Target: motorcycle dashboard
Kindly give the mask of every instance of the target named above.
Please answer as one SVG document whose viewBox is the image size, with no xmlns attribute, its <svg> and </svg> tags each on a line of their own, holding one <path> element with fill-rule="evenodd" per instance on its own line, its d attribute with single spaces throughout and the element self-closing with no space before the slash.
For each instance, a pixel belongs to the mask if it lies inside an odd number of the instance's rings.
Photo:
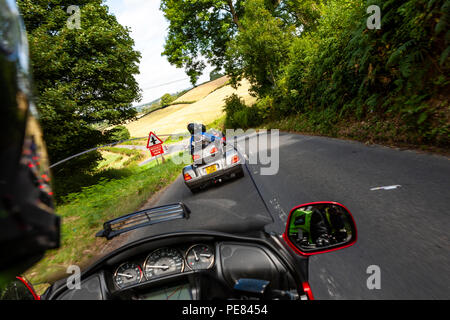
<svg viewBox="0 0 450 320">
<path fill-rule="evenodd" d="M 112 291 L 116 291 L 128 288 L 132 286 L 140 286 L 159 281 L 163 279 L 191 273 L 196 271 L 214 269 L 216 257 L 215 255 L 216 247 L 215 243 L 207 242 L 196 242 L 185 244 L 159 247 L 122 262 L 109 270 L 109 277 Z"/>
<path fill-rule="evenodd" d="M 141 243 L 110 255 L 99 263 L 90 271 L 86 271 L 82 277 L 81 290 L 72 290 L 60 291 L 55 287 L 55 294 L 49 294 L 49 299 L 83 299 L 87 295 L 92 299 L 108 299 L 169 300 L 174 299 L 191 300 L 217 298 L 227 298 L 238 280 L 243 278 L 262 279 L 269 280 L 272 287 L 287 290 L 299 287 L 277 252 L 264 244 L 251 241 L 241 241 L 221 237 L 203 236 L 186 236 L 184 237 L 172 237 Z"/>
</svg>

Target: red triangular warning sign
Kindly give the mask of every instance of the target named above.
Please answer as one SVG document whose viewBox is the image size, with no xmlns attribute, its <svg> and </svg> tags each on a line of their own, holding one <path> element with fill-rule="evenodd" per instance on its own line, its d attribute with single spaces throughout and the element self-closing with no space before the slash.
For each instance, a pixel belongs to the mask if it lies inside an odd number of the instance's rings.
<svg viewBox="0 0 450 320">
<path fill-rule="evenodd" d="M 153 132 L 150 132 L 147 144 L 147 148 L 149 148 L 153 146 L 162 144 L 164 142 L 156 136 Z"/>
</svg>

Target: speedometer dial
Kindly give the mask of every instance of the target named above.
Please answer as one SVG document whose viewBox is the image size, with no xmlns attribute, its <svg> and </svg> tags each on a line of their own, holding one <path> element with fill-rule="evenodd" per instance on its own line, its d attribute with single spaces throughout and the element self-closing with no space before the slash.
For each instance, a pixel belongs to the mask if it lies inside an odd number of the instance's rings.
<svg viewBox="0 0 450 320">
<path fill-rule="evenodd" d="M 123 288 L 123 287 L 139 283 L 141 281 L 143 274 L 141 268 L 137 264 L 131 263 L 124 263 L 117 268 L 114 277 L 114 281 L 115 285 L 119 288 Z"/>
<path fill-rule="evenodd" d="M 214 252 L 209 246 L 201 244 L 197 244 L 188 249 L 186 256 L 186 260 L 187 264 L 190 269 L 195 270 L 208 269 L 212 267 L 214 263 Z"/>
<path fill-rule="evenodd" d="M 144 273 L 147 280 L 150 280 L 154 278 L 175 273 L 181 273 L 184 269 L 184 260 L 181 254 L 176 249 L 170 248 L 162 248 L 153 252 L 146 258 L 144 266 Z"/>
</svg>

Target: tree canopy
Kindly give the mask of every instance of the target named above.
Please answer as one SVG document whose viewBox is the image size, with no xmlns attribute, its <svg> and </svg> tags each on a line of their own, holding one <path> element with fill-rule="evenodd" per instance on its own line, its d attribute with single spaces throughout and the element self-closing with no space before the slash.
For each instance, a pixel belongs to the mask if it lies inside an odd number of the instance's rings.
<svg viewBox="0 0 450 320">
<path fill-rule="evenodd" d="M 372 0 L 281 1 L 272 6 L 263 0 L 247 0 L 241 3 L 240 29 L 228 42 L 226 69 L 233 79 L 248 78 L 259 99 L 253 108 L 241 108 L 236 111 L 226 106 L 227 116 L 234 126 L 258 125 L 258 121 L 276 120 L 297 115 L 307 122 L 304 127 L 320 133 L 334 134 L 339 123 L 353 123 L 353 128 L 364 127 L 355 136 L 364 136 L 369 130 L 377 137 L 410 143 L 446 146 L 450 145 L 450 110 L 449 106 L 450 42 L 449 32 L 450 2 L 445 0 L 420 0 L 390 1 Z M 374 5 L 380 9 L 380 28 L 370 28 L 368 22 L 371 16 L 369 8 Z M 373 125 L 366 125 L 369 119 Z"/>
<path fill-rule="evenodd" d="M 242 76 L 247 76 L 254 85 L 254 90 L 262 89 L 268 84 L 273 85 L 274 75 L 270 76 L 270 72 L 275 73 L 280 60 L 286 57 L 285 41 L 289 41 L 282 30 L 289 30 L 296 32 L 313 28 L 322 7 L 322 0 L 187 0 L 183 1 L 175 0 L 161 0 L 161 9 L 170 23 L 163 54 L 167 56 L 169 62 L 179 68 L 184 67 L 194 85 L 208 63 L 219 70 L 225 67 L 227 73 L 231 75 L 235 82 Z M 259 42 L 267 41 L 267 46 L 252 48 L 250 40 L 257 36 Z M 263 70 L 259 70 L 256 61 L 260 62 L 264 55 L 272 61 L 267 66 L 262 64 Z M 275 57 L 271 58 L 266 54 L 272 50 L 276 50 Z M 276 40 L 280 40 L 282 44 L 276 44 Z"/>
<path fill-rule="evenodd" d="M 170 105 L 176 98 L 170 94 L 168 92 L 161 97 L 160 103 L 162 107 L 165 107 Z"/>
<path fill-rule="evenodd" d="M 140 100 L 140 89 L 134 77 L 139 71 L 140 53 L 133 49 L 134 41 L 129 35 L 130 30 L 118 23 L 115 17 L 108 12 L 108 7 L 102 4 L 102 0 L 81 0 L 76 2 L 80 9 L 80 28 L 70 28 L 67 23 L 72 14 L 66 10 L 74 1 L 58 0 L 19 0 L 18 4 L 22 14 L 28 34 L 31 58 L 34 76 L 38 109 L 41 115 L 41 120 L 52 163 L 101 143 L 104 137 L 102 133 L 92 128 L 92 124 L 105 121 L 111 124 L 118 124 L 135 116 L 136 112 L 132 107 L 131 102 Z M 80 170 L 87 169 L 96 165 L 95 161 L 101 158 L 99 154 L 92 154 L 79 159 Z"/>
</svg>

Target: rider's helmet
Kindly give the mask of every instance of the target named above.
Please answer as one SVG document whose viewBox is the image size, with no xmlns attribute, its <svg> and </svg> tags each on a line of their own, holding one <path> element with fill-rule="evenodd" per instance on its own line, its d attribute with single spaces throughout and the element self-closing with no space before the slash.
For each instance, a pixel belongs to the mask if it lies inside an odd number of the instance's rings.
<svg viewBox="0 0 450 320">
<path fill-rule="evenodd" d="M 206 126 L 202 124 L 194 123 L 189 123 L 187 127 L 187 128 L 191 135 L 195 135 L 193 134 L 196 133 L 206 132 Z"/>
<path fill-rule="evenodd" d="M 30 267 L 42 258 L 47 249 L 59 247 L 60 220 L 54 213 L 47 153 L 38 119 L 38 114 L 32 100 L 28 48 L 25 30 L 14 0 L 0 0 L 0 187 L 0 287 Z"/>
</svg>

